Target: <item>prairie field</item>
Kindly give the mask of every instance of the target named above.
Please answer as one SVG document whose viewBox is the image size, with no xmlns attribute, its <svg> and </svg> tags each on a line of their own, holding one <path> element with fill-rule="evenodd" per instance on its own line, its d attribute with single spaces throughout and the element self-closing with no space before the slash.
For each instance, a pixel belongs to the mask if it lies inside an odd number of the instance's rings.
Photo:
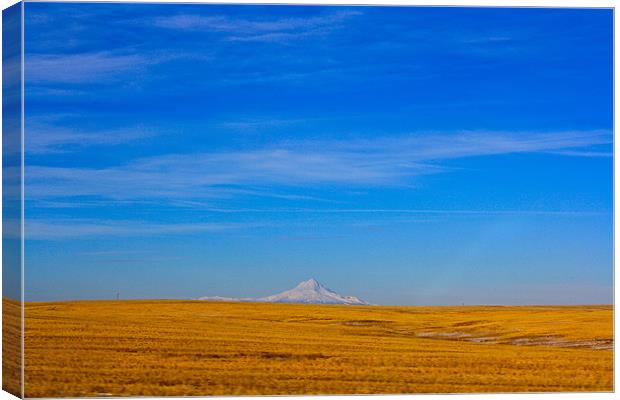
<svg viewBox="0 0 620 400">
<path fill-rule="evenodd" d="M 21 375 L 22 371 L 21 358 L 21 303 L 15 300 L 3 299 L 2 318 L 2 389 L 21 398 Z"/>
<path fill-rule="evenodd" d="M 184 301 L 84 301 L 80 302 L 25 303 L 25 396 L 31 397 L 161 395 L 358 394 L 477 392 L 613 391 L 613 311 L 611 306 L 475 306 L 441 307 L 345 306 Z"/>
</svg>

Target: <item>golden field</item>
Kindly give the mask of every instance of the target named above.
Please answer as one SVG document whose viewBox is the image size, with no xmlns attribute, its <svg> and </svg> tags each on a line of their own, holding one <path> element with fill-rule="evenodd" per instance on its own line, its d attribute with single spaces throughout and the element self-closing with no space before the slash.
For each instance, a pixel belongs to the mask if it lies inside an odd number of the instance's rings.
<svg viewBox="0 0 620 400">
<path fill-rule="evenodd" d="M 25 393 L 26 397 L 164 395 L 341 394 L 563 391 L 613 391 L 613 311 L 611 306 L 430 307 L 346 306 L 203 302 L 197 301 L 85 301 L 50 303 L 27 303 L 25 307 Z"/>
<path fill-rule="evenodd" d="M 21 303 L 13 300 L 3 299 L 2 318 L 2 389 L 21 398 L 21 344 Z"/>
</svg>

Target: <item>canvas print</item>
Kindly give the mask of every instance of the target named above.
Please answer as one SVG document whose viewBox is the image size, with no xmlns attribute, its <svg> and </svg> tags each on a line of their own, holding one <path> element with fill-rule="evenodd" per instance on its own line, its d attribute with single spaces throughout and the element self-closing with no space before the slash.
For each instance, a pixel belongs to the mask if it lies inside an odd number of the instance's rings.
<svg viewBox="0 0 620 400">
<path fill-rule="evenodd" d="M 26 397 L 396 394 L 510 392 L 613 392 L 613 9 L 295 5 L 20 2 L 3 12 L 3 390 Z"/>
</svg>

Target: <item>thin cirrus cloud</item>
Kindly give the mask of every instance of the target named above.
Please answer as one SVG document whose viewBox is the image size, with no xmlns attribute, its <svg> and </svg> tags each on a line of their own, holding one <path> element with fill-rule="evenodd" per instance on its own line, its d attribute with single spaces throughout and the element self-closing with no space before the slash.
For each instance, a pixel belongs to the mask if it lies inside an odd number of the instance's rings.
<svg viewBox="0 0 620 400">
<path fill-rule="evenodd" d="M 130 73 L 139 74 L 145 71 L 148 67 L 166 62 L 180 59 L 203 60 L 211 60 L 211 54 L 197 54 L 174 51 L 157 51 L 137 53 L 122 49 L 113 51 L 86 52 L 71 54 L 26 54 L 24 68 L 26 79 L 30 85 L 53 84 L 98 84 L 107 83 L 111 80 L 127 80 Z"/>
<path fill-rule="evenodd" d="M 141 73 L 151 66 L 177 59 L 191 59 L 212 60 L 212 54 L 179 53 L 178 49 L 163 49 L 137 53 L 131 49 L 116 48 L 118 49 L 76 53 L 38 53 L 26 54 L 24 71 L 29 85 L 44 84 L 71 84 L 98 83 L 122 78 L 126 80 L 128 73 Z M 164 29 L 190 31 L 211 32 L 219 34 L 222 41 L 287 42 L 301 38 L 325 35 L 341 27 L 346 20 L 361 14 L 361 12 L 349 10 L 334 12 L 318 16 L 300 18 L 279 18 L 267 20 L 255 20 L 222 16 L 189 15 L 183 14 L 177 15 L 152 17 L 135 20 L 124 21 L 128 24 L 139 24 Z"/>
<path fill-rule="evenodd" d="M 360 11 L 347 10 L 335 12 L 323 15 L 303 18 L 299 17 L 278 18 L 269 20 L 254 20 L 224 16 L 213 16 L 180 14 L 171 16 L 159 16 L 146 21 L 150 25 L 161 28 L 181 30 L 206 31 L 235 34 L 239 38 L 249 38 L 258 36 L 288 32 L 290 34 L 302 35 L 311 32 L 318 32 L 333 29 L 336 25 L 356 16 L 361 15 Z"/>
<path fill-rule="evenodd" d="M 125 164 L 101 168 L 80 168 L 41 166 L 31 165 L 26 167 L 26 179 L 29 200 L 59 199 L 79 196 L 114 200 L 158 200 L 164 202 L 235 195 L 229 187 L 241 188 L 264 187 L 318 188 L 324 185 L 347 187 L 369 187 L 409 185 L 416 176 L 446 172 L 451 170 L 441 164 L 443 160 L 517 153 L 556 153 L 560 156 L 573 156 L 590 157 L 594 147 L 611 144 L 612 136 L 608 130 L 585 131 L 542 133 L 516 132 L 465 132 L 457 134 L 432 134 L 358 140 L 307 141 L 291 142 L 259 149 L 222 151 L 206 153 L 176 154 L 139 158 Z M 603 154 L 600 149 L 593 153 L 597 156 Z"/>
<path fill-rule="evenodd" d="M 221 34 L 223 40 L 235 42 L 260 42 L 280 44 L 284 44 L 307 38 L 326 35 L 342 27 L 344 22 L 354 17 L 363 14 L 359 11 L 348 10 L 330 13 L 325 15 L 302 18 L 283 18 L 268 20 L 253 20 L 223 16 L 186 15 L 162 16 L 150 19 L 147 23 L 153 26 L 161 28 L 188 31 L 212 32 Z"/>
<path fill-rule="evenodd" d="M 160 236 L 202 234 L 207 233 L 220 234 L 225 233 L 246 235 L 251 231 L 263 228 L 290 228 L 303 229 L 308 228 L 309 223 L 295 224 L 288 222 L 284 225 L 271 222 L 199 222 L 177 223 L 155 223 L 138 220 L 123 220 L 31 218 L 25 221 L 24 236 L 26 240 L 44 240 L 42 241 L 99 237 Z M 310 209 L 277 209 L 273 210 L 227 210 L 223 212 L 244 213 L 256 211 L 263 215 L 271 213 L 304 214 L 326 213 L 333 214 L 371 214 L 373 219 L 364 218 L 362 222 L 348 222 L 347 226 L 354 228 L 375 228 L 392 227 L 396 224 L 402 224 L 438 221 L 441 217 L 502 216 L 531 216 L 576 217 L 609 215 L 603 212 L 578 212 L 506 210 L 502 211 L 474 210 L 431 210 L 339 209 L 322 210 Z M 9 220 L 3 230 L 3 237 L 8 238 L 20 238 L 21 232 L 18 220 Z M 282 240 L 310 240 L 328 237 L 312 235 L 286 236 L 277 237 Z M 92 255 L 107 255 L 101 252 L 96 252 Z M 405 215 L 419 215 L 419 217 L 412 218 Z M 396 214 L 396 217 L 385 218 L 391 214 Z M 344 237 L 344 235 L 332 236 L 328 238 Z"/>
<path fill-rule="evenodd" d="M 176 234 L 190 234 L 210 232 L 220 232 L 258 226 L 252 223 L 217 223 L 203 222 L 181 223 L 155 223 L 143 221 L 125 220 L 100 220 L 86 219 L 46 220 L 29 219 L 25 221 L 24 234 L 26 239 L 39 240 L 54 240 L 81 237 L 118 236 L 126 236 L 145 235 L 152 236 Z M 19 237 L 19 232 L 3 232 L 8 237 Z"/>
<path fill-rule="evenodd" d="M 153 129 L 139 126 L 128 128 L 90 131 L 60 127 L 52 125 L 35 123 L 29 123 L 27 127 L 27 134 L 25 137 L 25 147 L 28 154 L 34 155 L 60 153 L 65 153 L 85 147 L 96 146 L 111 146 L 129 143 L 152 137 L 158 135 L 158 132 Z"/>
<path fill-rule="evenodd" d="M 297 124 L 305 123 L 309 121 L 317 121 L 317 118 L 300 118 L 280 119 L 269 118 L 265 119 L 250 119 L 235 121 L 224 121 L 216 124 L 218 127 L 237 132 L 252 132 L 267 129 L 280 128 L 293 126 Z"/>
<path fill-rule="evenodd" d="M 123 73 L 129 70 L 136 70 L 156 61 L 137 54 L 117 54 L 110 52 L 95 52 L 93 53 L 63 54 L 33 54 L 26 57 L 24 71 L 29 82 L 52 82 L 75 83 L 89 82 L 97 78 L 109 78 Z"/>
</svg>

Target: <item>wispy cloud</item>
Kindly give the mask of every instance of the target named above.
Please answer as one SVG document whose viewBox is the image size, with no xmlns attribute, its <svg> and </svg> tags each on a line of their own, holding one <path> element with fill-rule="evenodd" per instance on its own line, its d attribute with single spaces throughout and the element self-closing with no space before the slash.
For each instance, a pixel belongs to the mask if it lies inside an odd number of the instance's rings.
<svg viewBox="0 0 620 400">
<path fill-rule="evenodd" d="M 309 118 L 299 118 L 297 119 L 293 118 L 289 119 L 269 118 L 262 119 L 246 119 L 230 121 L 224 121 L 217 124 L 217 126 L 225 129 L 233 130 L 237 132 L 252 132 L 269 129 L 289 127 L 301 124 L 319 120 L 315 118 L 307 119 Z"/>
<path fill-rule="evenodd" d="M 550 151 L 546 153 L 566 156 L 585 157 L 604 157 L 606 158 L 613 157 L 613 153 L 611 152 L 596 151 L 578 150 L 563 150 L 559 151 Z"/>
<path fill-rule="evenodd" d="M 610 212 L 559 211 L 539 210 L 449 210 L 427 209 L 237 209 L 208 209 L 212 212 L 233 213 L 258 213 L 261 218 L 253 218 L 253 222 L 206 222 L 158 223 L 139 220 L 61 219 L 50 218 L 42 219 L 27 219 L 25 225 L 25 238 L 29 240 L 56 240 L 82 238 L 132 236 L 162 236 L 213 233 L 221 234 L 225 232 L 247 235 L 254 230 L 264 228 L 285 228 L 299 233 L 276 236 L 278 240 L 312 240 L 341 238 L 345 235 L 325 235 L 306 232 L 307 228 L 312 227 L 314 223 L 311 219 L 294 222 L 288 221 L 284 225 L 273 222 L 272 215 L 285 213 L 306 214 L 366 214 L 363 218 L 354 218 L 338 222 L 339 227 L 379 229 L 392 227 L 396 224 L 405 224 L 427 222 L 436 222 L 447 217 L 481 218 L 488 217 L 586 217 L 607 216 Z M 81 253 L 88 256 L 109 257 L 141 255 L 145 251 L 122 251 L 108 250 Z M 18 221 L 9 220 L 2 234 L 8 238 L 19 238 L 20 233 Z"/>
<path fill-rule="evenodd" d="M 438 215 L 466 215 L 479 216 L 490 215 L 499 216 L 503 215 L 508 216 L 514 215 L 533 216 L 593 216 L 605 215 L 609 214 L 604 212 L 576 211 L 560 211 L 538 210 L 477 210 L 423 209 L 378 209 L 358 208 L 354 209 L 338 208 L 331 209 L 309 208 L 289 208 L 267 209 L 225 209 L 211 208 L 207 211 L 226 213 L 282 213 L 319 214 L 323 213 L 330 214 L 393 214 Z"/>
<path fill-rule="evenodd" d="M 68 84 L 99 84 L 106 83 L 111 80 L 120 80 L 127 82 L 129 73 L 138 74 L 145 72 L 148 67 L 158 64 L 178 59 L 205 60 L 210 60 L 211 56 L 207 54 L 180 53 L 173 50 L 163 51 L 137 52 L 131 49 L 118 49 L 113 51 L 86 52 L 65 54 L 27 54 L 25 58 L 25 78 L 34 89 L 45 90 L 36 85 L 61 83 Z M 56 88 L 47 90 L 60 90 Z"/>
<path fill-rule="evenodd" d="M 436 172 L 442 168 L 430 165 L 424 165 L 404 159 L 402 154 L 366 154 L 354 151 L 317 151 L 307 152 L 300 149 L 275 148 L 270 149 L 216 153 L 160 156 L 137 160 L 127 165 L 99 169 L 32 166 L 26 168 L 27 183 L 30 197 L 99 196 L 114 199 L 151 198 L 206 198 L 220 195 L 223 188 L 228 193 L 230 188 L 221 186 L 300 185 L 338 184 L 360 185 L 397 184 L 407 176 Z"/>
<path fill-rule="evenodd" d="M 36 200 L 82 196 L 119 200 L 138 200 L 143 199 L 168 201 L 193 200 L 234 194 L 235 190 L 248 190 L 254 187 L 316 187 L 322 185 L 361 187 L 409 185 L 415 176 L 450 171 L 441 162 L 450 159 L 520 153 L 568 152 L 564 156 L 589 156 L 590 147 L 610 144 L 613 136 L 607 131 L 577 131 L 552 133 L 506 132 L 465 132 L 457 134 L 432 134 L 394 137 L 377 139 L 291 142 L 257 149 L 188 154 L 173 154 L 137 159 L 124 165 L 102 168 L 73 168 L 30 165 L 26 167 L 26 181 L 29 199 Z"/>
<path fill-rule="evenodd" d="M 156 130 L 142 126 L 137 126 L 128 128 L 87 130 L 55 125 L 52 123 L 48 123 L 35 119 L 29 118 L 26 123 L 25 150 L 28 154 L 39 154 L 62 153 L 77 150 L 85 147 L 96 146 L 110 146 L 128 143 L 155 136 L 159 134 Z"/>
<path fill-rule="evenodd" d="M 118 76 L 130 70 L 136 70 L 157 61 L 138 54 L 117 54 L 109 52 L 97 52 L 93 53 L 63 54 L 38 54 L 28 55 L 25 59 L 25 74 L 29 82 L 58 82 L 71 83 L 94 82 L 98 79 Z"/>
<path fill-rule="evenodd" d="M 213 232 L 219 232 L 256 226 L 256 224 L 240 223 L 213 223 L 207 222 L 169 223 L 156 223 L 144 221 L 120 220 L 87 220 L 61 219 L 55 220 L 47 219 L 43 220 L 29 219 L 25 222 L 24 232 L 25 238 L 31 240 L 52 240 L 83 237 L 118 236 L 151 236 Z M 10 235 L 10 231 L 5 234 Z"/>
<path fill-rule="evenodd" d="M 354 16 L 361 15 L 360 11 L 349 10 L 329 13 L 324 15 L 301 18 L 297 17 L 255 20 L 231 17 L 222 15 L 214 16 L 179 14 L 181 15 L 163 16 L 153 18 L 146 22 L 161 28 L 191 31 L 204 31 L 230 34 L 225 40 L 240 41 L 284 42 L 312 36 L 323 35 L 337 28 L 339 24 Z"/>
<path fill-rule="evenodd" d="M 78 255 L 93 256 L 115 256 L 113 257 L 121 256 L 134 255 L 151 254 L 155 252 L 152 250 L 103 250 L 99 251 L 87 251 L 78 253 Z"/>
<path fill-rule="evenodd" d="M 153 25 L 164 28 L 188 30 L 203 30 L 244 34 L 250 34 L 310 29 L 318 27 L 331 25 L 345 20 L 354 16 L 363 14 L 359 11 L 348 10 L 350 11 L 339 11 L 317 16 L 301 18 L 290 17 L 284 18 L 252 20 L 221 15 L 213 16 L 183 14 L 177 15 L 156 17 L 149 20 Z"/>
</svg>

